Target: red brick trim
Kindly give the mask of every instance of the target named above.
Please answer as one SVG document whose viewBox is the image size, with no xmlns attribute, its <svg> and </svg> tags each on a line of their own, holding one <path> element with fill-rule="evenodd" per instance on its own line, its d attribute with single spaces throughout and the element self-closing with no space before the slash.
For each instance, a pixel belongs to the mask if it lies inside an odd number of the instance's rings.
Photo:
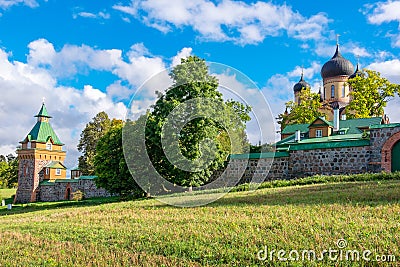
<svg viewBox="0 0 400 267">
<path fill-rule="evenodd" d="M 382 148 L 381 157 L 381 166 L 383 171 L 387 172 L 391 172 L 392 154 L 392 149 L 395 144 L 400 141 L 400 132 L 396 132 L 398 133 L 393 134 L 385 143 Z"/>
</svg>

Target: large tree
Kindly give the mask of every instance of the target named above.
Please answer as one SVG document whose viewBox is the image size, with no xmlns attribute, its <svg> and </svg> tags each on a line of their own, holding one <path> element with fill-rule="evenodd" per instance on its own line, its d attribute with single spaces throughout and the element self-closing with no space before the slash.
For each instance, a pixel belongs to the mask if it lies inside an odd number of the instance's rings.
<svg viewBox="0 0 400 267">
<path fill-rule="evenodd" d="M 8 187 L 9 188 L 16 187 L 18 182 L 18 158 L 11 154 L 10 154 L 6 156 L 0 155 L 0 188 L 4 188 Z"/>
<path fill-rule="evenodd" d="M 384 112 L 384 108 L 387 104 L 387 102 L 393 98 L 397 92 L 398 95 L 400 91 L 400 85 L 389 82 L 386 78 L 381 77 L 379 72 L 365 69 L 359 75 L 349 80 L 348 83 L 352 88 L 350 95 L 351 100 L 349 105 L 347 107 L 348 112 L 347 113 L 349 118 L 365 118 L 377 116 L 382 116 Z"/>
<path fill-rule="evenodd" d="M 108 130 L 110 129 L 111 125 L 111 121 L 106 113 L 104 111 L 98 113 L 92 120 L 92 121 L 87 124 L 85 128 L 82 132 L 80 136 L 81 137 L 78 146 L 78 151 L 82 152 L 82 156 L 79 157 L 79 168 L 84 175 L 94 175 L 95 172 L 94 157 L 96 153 L 96 149 L 97 143 L 101 137 L 103 137 Z"/>
<path fill-rule="evenodd" d="M 292 101 L 285 103 L 286 109 L 284 113 L 278 115 L 277 121 L 281 125 L 282 129 L 286 127 L 286 125 L 291 124 L 299 124 L 310 123 L 317 118 L 323 114 L 320 111 L 322 104 L 320 100 L 320 94 L 311 92 L 310 88 L 303 88 L 299 93 L 299 97 L 300 103 L 296 103 Z"/>
<path fill-rule="evenodd" d="M 129 171 L 124 157 L 122 143 L 122 133 L 123 125 L 122 121 L 118 121 L 114 120 L 111 127 L 105 135 L 98 140 L 96 154 L 94 158 L 95 172 L 98 177 L 96 180 L 96 184 L 112 193 L 116 193 L 123 196 L 125 195 L 140 196 L 143 192 L 136 183 Z"/>
<path fill-rule="evenodd" d="M 158 99 L 153 107 L 153 111 L 149 114 L 146 126 L 146 141 L 147 151 L 156 170 L 171 182 L 184 186 L 199 186 L 206 183 L 214 171 L 221 168 L 228 155 L 232 152 L 230 148 L 230 142 L 240 143 L 244 146 L 246 139 L 243 135 L 246 121 L 250 119 L 248 115 L 250 108 L 234 101 L 224 102 L 222 95 L 218 90 L 218 80 L 208 73 L 208 68 L 204 60 L 194 56 L 181 60 L 181 64 L 174 67 L 170 74 L 173 84 L 164 94 L 160 94 Z M 195 118 L 186 123 L 177 135 L 179 140 L 179 152 L 185 159 L 197 166 L 191 171 L 184 170 L 172 163 L 165 153 L 170 147 L 164 147 L 161 140 L 164 123 L 172 121 L 168 117 L 171 112 L 181 104 L 191 100 L 206 99 L 210 103 L 209 107 L 200 104 L 187 107 L 187 111 L 200 110 L 202 114 L 212 114 L 215 107 L 211 107 L 212 103 L 218 103 L 218 109 L 221 110 L 216 119 L 207 116 Z M 176 124 L 185 119 L 185 111 L 177 113 L 175 118 Z M 205 154 L 213 156 L 211 161 L 200 161 Z M 225 127 L 234 129 L 229 141 Z M 231 119 L 234 115 L 240 122 Z M 221 118 L 225 122 L 225 126 L 221 124 Z"/>
</svg>

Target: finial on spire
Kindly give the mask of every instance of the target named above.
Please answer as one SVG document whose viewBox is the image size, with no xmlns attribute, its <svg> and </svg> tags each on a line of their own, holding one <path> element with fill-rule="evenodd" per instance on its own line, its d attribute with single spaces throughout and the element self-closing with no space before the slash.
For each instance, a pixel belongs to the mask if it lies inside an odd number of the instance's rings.
<svg viewBox="0 0 400 267">
<path fill-rule="evenodd" d="M 339 38 L 340 34 L 336 34 L 336 45 L 339 46 Z"/>
<path fill-rule="evenodd" d="M 42 104 L 45 104 L 45 97 L 43 97 L 42 100 Z"/>
</svg>

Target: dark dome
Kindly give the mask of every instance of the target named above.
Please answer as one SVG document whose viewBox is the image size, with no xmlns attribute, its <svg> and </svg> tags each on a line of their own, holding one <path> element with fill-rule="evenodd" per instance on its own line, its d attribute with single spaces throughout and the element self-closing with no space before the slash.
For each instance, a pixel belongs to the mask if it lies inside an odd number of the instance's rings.
<svg viewBox="0 0 400 267">
<path fill-rule="evenodd" d="M 362 73 L 359 69 L 358 63 L 355 71 L 351 76 L 350 74 L 349 79 L 355 78 L 357 76 L 361 76 L 362 74 Z"/>
<path fill-rule="evenodd" d="M 336 76 L 345 75 L 349 76 L 349 75 L 353 74 L 354 67 L 352 63 L 348 60 L 343 57 L 339 51 L 339 46 L 337 46 L 336 51 L 334 55 L 329 61 L 324 64 L 321 70 L 321 75 L 323 79 Z"/>
<path fill-rule="evenodd" d="M 293 88 L 294 92 L 296 92 L 300 91 L 304 88 L 310 88 L 310 85 L 306 82 L 305 82 L 303 78 L 303 74 L 302 73 L 301 78 L 298 83 L 295 84 Z"/>
</svg>

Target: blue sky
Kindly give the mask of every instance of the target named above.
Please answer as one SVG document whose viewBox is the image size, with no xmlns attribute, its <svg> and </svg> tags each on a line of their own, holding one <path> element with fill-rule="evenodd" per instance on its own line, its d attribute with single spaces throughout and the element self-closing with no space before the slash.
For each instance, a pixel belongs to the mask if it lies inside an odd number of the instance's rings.
<svg viewBox="0 0 400 267">
<path fill-rule="evenodd" d="M 65 143 L 69 155 L 66 162 L 71 168 L 76 162 L 76 145 L 81 131 L 87 122 L 98 112 L 104 110 L 113 117 L 123 118 L 130 98 L 141 84 L 153 75 L 179 62 L 180 57 L 195 54 L 209 61 L 222 63 L 233 67 L 248 76 L 259 88 L 266 98 L 274 116 L 282 112 L 284 103 L 293 98 L 292 87 L 298 81 L 303 66 L 306 79 L 316 92 L 321 82 L 320 68 L 334 54 L 336 34 L 340 34 L 340 47 L 343 55 L 356 65 L 358 55 L 361 66 L 377 70 L 393 82 L 400 83 L 400 31 L 400 1 L 271 1 L 244 1 L 174 0 L 122 1 L 0 0 L 0 88 L 2 95 L 0 99 L 0 154 L 12 152 L 34 124 L 33 115 L 37 112 L 44 96 L 49 111 L 54 118 L 52 123 L 61 140 Z M 386 110 L 393 121 L 400 121 L 399 107 L 400 101 L 392 100 Z M 154 99 L 153 90 L 144 93 L 136 104 L 138 110 L 145 109 Z M 259 140 L 250 131 L 249 135 L 253 144 Z"/>
</svg>

